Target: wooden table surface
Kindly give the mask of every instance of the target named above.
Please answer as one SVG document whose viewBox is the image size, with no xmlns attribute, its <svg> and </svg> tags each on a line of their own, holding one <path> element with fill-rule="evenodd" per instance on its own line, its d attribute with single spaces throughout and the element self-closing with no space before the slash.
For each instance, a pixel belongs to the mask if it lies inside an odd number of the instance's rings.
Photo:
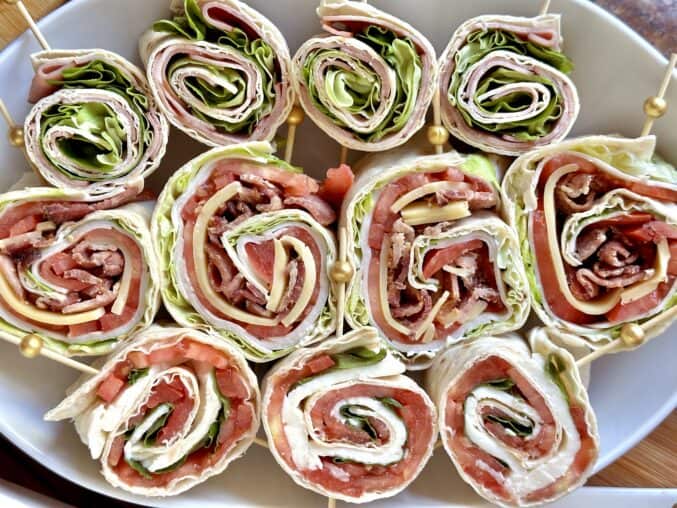
<svg viewBox="0 0 677 508">
<path fill-rule="evenodd" d="M 675 411 L 652 433 L 624 456 L 592 478 L 588 484 L 597 486 L 677 488 L 677 411 Z M 0 441 L 0 477 L 75 505 L 122 506 L 122 504 L 92 493 L 60 478 L 30 459 L 2 437 Z M 648 39 L 666 55 L 677 50 L 677 0 L 596 0 L 596 2 L 611 11 Z M 6 5 L 4 1 L 0 0 L 0 49 L 26 28 L 26 24 L 19 15 L 15 6 Z M 25 4 L 36 19 L 64 3 L 64 0 L 26 0 Z"/>
</svg>

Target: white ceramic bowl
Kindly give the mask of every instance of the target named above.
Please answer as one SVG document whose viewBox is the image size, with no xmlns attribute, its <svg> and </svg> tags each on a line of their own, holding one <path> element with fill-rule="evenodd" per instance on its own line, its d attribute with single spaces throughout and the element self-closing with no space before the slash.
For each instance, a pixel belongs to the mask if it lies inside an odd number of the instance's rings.
<svg viewBox="0 0 677 508">
<path fill-rule="evenodd" d="M 59 402 L 67 386 L 77 377 L 76 373 L 44 359 L 28 360 L 21 357 L 14 347 L 4 343 L 0 344 L 0 431 L 19 447 L 57 473 L 85 487 L 124 500 L 167 507 L 242 505 L 323 506 L 325 500 L 296 486 L 280 469 L 266 450 L 253 446 L 246 456 L 232 464 L 225 473 L 180 496 L 162 500 L 137 498 L 109 486 L 98 473 L 98 462 L 92 461 L 69 423 L 49 424 L 42 421 L 44 412 Z M 550 11 L 562 13 L 566 52 L 577 66 L 572 76 L 581 95 L 582 110 L 572 134 L 619 133 L 628 136 L 638 135 L 643 122 L 642 104 L 645 98 L 656 93 L 666 62 L 655 49 L 611 15 L 586 0 L 553 0 Z M 673 326 L 667 333 L 632 353 L 610 356 L 593 363 L 590 396 L 598 418 L 602 447 L 598 470 L 609 464 L 641 439 L 677 405 L 677 329 Z M 138 62 L 136 46 L 139 35 L 156 19 L 167 16 L 169 0 L 73 0 L 46 17 L 39 25 L 53 48 L 103 47 Z M 447 0 L 373 0 L 373 3 L 412 23 L 429 37 L 440 53 L 458 24 L 472 16 L 491 13 L 535 15 L 540 7 L 540 0 L 479 0 L 451 2 Z M 461 482 L 447 456 L 440 449 L 422 474 L 405 493 L 371 506 L 450 505 L 482 505 L 483 501 Z M 0 93 L 16 120 L 23 119 L 29 109 L 26 99 L 32 74 L 28 56 L 39 48 L 30 33 L 25 33 L 0 53 Z M 273 20 L 286 36 L 292 53 L 305 39 L 321 30 L 314 11 L 318 0 L 247 0 Z M 294 162 L 303 166 L 310 175 L 319 176 L 338 159 L 339 148 L 306 120 L 298 133 Z M 173 129 L 168 152 L 161 167 L 150 179 L 150 186 L 158 191 L 168 175 L 204 148 Z M 655 125 L 660 155 L 677 165 L 677 83 L 673 83 L 666 100 L 674 106 Z M 4 136 L 0 136 L 0 190 L 7 190 L 28 167 L 19 150 L 12 148 Z M 561 501 L 557 506 L 574 506 L 591 497 L 589 491 Z"/>
</svg>

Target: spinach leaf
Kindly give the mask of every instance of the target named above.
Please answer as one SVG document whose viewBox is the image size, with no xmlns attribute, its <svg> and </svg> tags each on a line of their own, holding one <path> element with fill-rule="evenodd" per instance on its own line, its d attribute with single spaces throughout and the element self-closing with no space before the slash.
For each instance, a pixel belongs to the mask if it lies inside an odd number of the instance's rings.
<svg viewBox="0 0 677 508">
<path fill-rule="evenodd" d="M 128 385 L 132 385 L 141 378 L 147 375 L 149 371 L 148 367 L 140 369 L 132 369 L 128 374 L 127 379 Z"/>
</svg>

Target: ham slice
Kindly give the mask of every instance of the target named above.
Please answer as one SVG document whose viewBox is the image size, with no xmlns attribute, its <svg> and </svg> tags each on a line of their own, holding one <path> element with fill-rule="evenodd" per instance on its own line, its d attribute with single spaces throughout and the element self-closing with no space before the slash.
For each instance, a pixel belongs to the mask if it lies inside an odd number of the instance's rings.
<svg viewBox="0 0 677 508">
<path fill-rule="evenodd" d="M 259 395 L 256 378 L 239 351 L 224 342 L 194 330 L 153 326 L 135 337 L 131 342 L 112 356 L 101 368 L 99 374 L 81 381 L 75 391 L 45 416 L 49 420 L 74 419 L 81 436 L 95 458 L 101 461 L 103 475 L 109 482 L 131 493 L 148 496 L 165 496 L 178 494 L 225 470 L 230 462 L 244 453 L 254 439 L 259 423 Z M 101 420 L 92 415 L 106 415 L 106 428 L 101 428 Z M 128 410 L 122 411 L 119 404 L 122 399 L 127 400 Z M 102 435 L 105 443 L 87 437 Z M 144 371 L 138 371 L 138 365 L 145 365 Z M 155 421 L 154 431 L 148 430 Z M 170 467 L 160 467 L 167 462 Z"/>
</svg>

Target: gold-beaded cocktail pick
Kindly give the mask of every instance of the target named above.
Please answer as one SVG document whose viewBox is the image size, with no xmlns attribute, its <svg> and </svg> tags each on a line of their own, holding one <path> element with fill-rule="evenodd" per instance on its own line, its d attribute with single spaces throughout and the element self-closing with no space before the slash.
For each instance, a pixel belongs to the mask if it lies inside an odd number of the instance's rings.
<svg viewBox="0 0 677 508">
<path fill-rule="evenodd" d="M 668 106 L 665 96 L 672 77 L 673 71 L 677 63 L 677 53 L 673 53 L 669 61 L 668 67 L 659 88 L 657 95 L 647 98 L 644 103 L 644 110 L 646 117 L 640 136 L 645 136 L 649 134 L 652 128 L 654 121 L 663 116 L 667 110 Z"/>
</svg>

